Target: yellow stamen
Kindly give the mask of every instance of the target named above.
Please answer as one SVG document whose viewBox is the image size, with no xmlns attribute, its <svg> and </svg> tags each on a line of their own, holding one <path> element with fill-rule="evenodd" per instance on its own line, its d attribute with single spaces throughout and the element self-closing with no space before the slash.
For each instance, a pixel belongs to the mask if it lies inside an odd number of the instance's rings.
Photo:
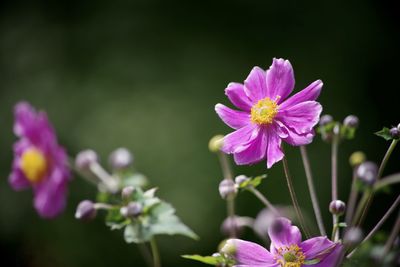
<svg viewBox="0 0 400 267">
<path fill-rule="evenodd" d="M 275 261 L 282 267 L 300 267 L 304 264 L 305 258 L 305 256 L 301 248 L 296 245 L 292 245 L 288 246 L 285 246 L 278 248 L 278 254 L 282 257 L 278 257 L 280 258 Z"/>
<path fill-rule="evenodd" d="M 45 157 L 42 152 L 35 148 L 30 148 L 24 152 L 21 158 L 20 165 L 20 167 L 22 171 L 28 180 L 33 183 L 37 183 L 43 179 L 47 169 L 47 161 Z"/>
<path fill-rule="evenodd" d="M 256 124 L 263 125 L 267 125 L 272 123 L 275 116 L 277 115 L 278 111 L 278 106 L 276 102 L 276 101 L 279 97 L 275 100 L 273 100 L 268 97 L 265 98 L 260 100 L 251 108 L 251 121 Z"/>
</svg>

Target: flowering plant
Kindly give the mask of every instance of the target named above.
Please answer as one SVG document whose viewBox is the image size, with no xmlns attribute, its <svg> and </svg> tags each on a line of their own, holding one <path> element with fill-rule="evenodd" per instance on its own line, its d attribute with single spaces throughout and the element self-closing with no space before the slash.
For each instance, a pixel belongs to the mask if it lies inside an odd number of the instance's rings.
<svg viewBox="0 0 400 267">
<path fill-rule="evenodd" d="M 209 150 L 219 156 L 223 177 L 218 189 L 220 194 L 227 204 L 227 217 L 221 227 L 227 238 L 221 242 L 218 251 L 210 256 L 186 255 L 182 257 L 215 266 L 263 267 L 296 267 L 307 266 L 324 267 L 347 266 L 395 266 L 398 261 L 399 246 L 396 240 L 400 230 L 400 214 L 390 232 L 381 243 L 373 242 L 373 238 L 387 220 L 398 207 L 400 200 L 398 193 L 393 203 L 372 229 L 366 228 L 364 222 L 375 195 L 400 181 L 400 173 L 384 176 L 385 167 L 400 138 L 400 127 L 384 128 L 376 134 L 391 143 L 379 166 L 373 162 L 367 161 L 364 152 L 354 152 L 349 160 L 353 169 L 350 194 L 346 204 L 339 199 L 338 184 L 338 148 L 342 141 L 354 139 L 359 121 L 355 115 L 347 116 L 343 122 L 336 121 L 329 115 L 321 116 L 322 106 L 317 100 L 323 85 L 322 80 L 316 80 L 304 89 L 290 96 L 295 86 L 293 67 L 287 59 L 273 59 L 272 65 L 265 71 L 258 67 L 253 68 L 244 83 L 229 83 L 224 92 L 238 111 L 217 103 L 215 109 L 218 115 L 235 132 L 214 136 L 209 143 Z M 109 170 L 101 165 L 97 153 L 89 149 L 80 151 L 73 159 L 68 157 L 65 149 L 58 143 L 55 131 L 49 121 L 45 112 L 37 112 L 28 102 L 20 102 L 15 107 L 14 133 L 19 139 L 14 146 L 14 155 L 9 182 L 13 189 L 19 190 L 31 187 L 34 193 L 34 206 L 40 216 L 49 219 L 62 213 L 66 205 L 68 186 L 73 172 L 94 186 L 97 192 L 96 200 L 82 200 L 76 209 L 75 219 L 89 221 L 95 218 L 100 211 L 105 213 L 105 224 L 112 230 L 122 230 L 125 242 L 138 244 L 144 258 L 149 266 L 161 267 L 161 260 L 156 241 L 157 235 L 181 235 L 197 240 L 197 235 L 181 221 L 172 205 L 156 196 L 157 187 L 148 187 L 150 180 L 133 168 L 134 157 L 127 148 L 118 148 L 109 155 Z M 332 231 L 328 234 L 326 224 L 323 220 L 306 147 L 311 144 L 317 133 L 331 146 L 331 172 L 332 196 L 329 208 L 332 218 Z M 292 205 L 287 207 L 274 204 L 258 188 L 268 174 L 251 177 L 244 175 L 234 175 L 229 162 L 228 154 L 232 154 L 236 165 L 249 165 L 265 160 L 267 171 L 281 161 Z M 284 144 L 299 147 L 319 234 L 312 233 L 312 220 L 304 215 L 298 202 L 288 161 L 284 151 Z M 235 209 L 236 196 L 243 192 L 250 192 L 266 206 L 255 219 L 237 215 Z M 239 239 L 244 227 L 249 227 L 263 239 L 264 245 Z"/>
</svg>

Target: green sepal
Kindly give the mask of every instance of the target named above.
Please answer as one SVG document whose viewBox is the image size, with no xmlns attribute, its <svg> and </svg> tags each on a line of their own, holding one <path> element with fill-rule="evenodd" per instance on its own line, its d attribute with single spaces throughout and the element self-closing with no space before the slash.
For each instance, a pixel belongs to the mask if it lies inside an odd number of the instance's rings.
<svg viewBox="0 0 400 267">
<path fill-rule="evenodd" d="M 255 177 L 251 177 L 247 180 L 244 181 L 238 185 L 238 188 L 241 189 L 245 189 L 250 187 L 254 187 L 255 188 L 261 184 L 262 180 L 266 178 L 267 176 L 265 173 L 264 175 L 260 175 Z"/>
<path fill-rule="evenodd" d="M 383 129 L 375 133 L 375 135 L 376 135 L 383 138 L 384 139 L 388 141 L 393 140 L 393 138 L 390 133 L 390 129 L 386 127 L 383 128 Z"/>
</svg>

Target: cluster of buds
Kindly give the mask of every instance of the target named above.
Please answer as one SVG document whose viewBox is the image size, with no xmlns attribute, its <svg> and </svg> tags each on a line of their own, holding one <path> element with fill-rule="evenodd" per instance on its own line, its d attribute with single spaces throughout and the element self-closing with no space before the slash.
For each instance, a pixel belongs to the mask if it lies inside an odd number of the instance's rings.
<svg viewBox="0 0 400 267">
<path fill-rule="evenodd" d="M 323 140 L 327 142 L 332 142 L 333 138 L 340 139 L 353 139 L 355 132 L 359 125 L 359 120 L 357 116 L 353 115 L 349 115 L 344 119 L 342 123 L 335 121 L 331 115 L 326 114 L 326 115 L 321 116 L 319 124 L 319 131 L 321 134 Z"/>
</svg>

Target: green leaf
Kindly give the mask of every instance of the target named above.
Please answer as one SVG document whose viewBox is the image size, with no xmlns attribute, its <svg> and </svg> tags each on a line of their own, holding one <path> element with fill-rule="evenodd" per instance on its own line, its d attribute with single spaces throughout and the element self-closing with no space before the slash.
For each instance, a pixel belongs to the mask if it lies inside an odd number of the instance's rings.
<svg viewBox="0 0 400 267">
<path fill-rule="evenodd" d="M 355 137 L 356 129 L 357 128 L 351 127 L 347 127 L 343 125 L 341 128 L 341 136 L 346 139 L 350 140 L 354 138 Z"/>
<path fill-rule="evenodd" d="M 198 261 L 207 264 L 215 266 L 224 261 L 223 257 L 221 256 L 216 257 L 212 256 L 191 255 L 190 255 L 182 255 L 183 258 Z"/>
<path fill-rule="evenodd" d="M 337 226 L 341 228 L 346 228 L 347 226 L 348 225 L 344 222 L 340 222 L 342 223 L 338 223 Z"/>
<path fill-rule="evenodd" d="M 150 231 L 144 227 L 139 223 L 134 223 L 127 226 L 126 227 L 124 233 L 124 238 L 127 243 L 142 243 L 150 241 L 152 237 L 152 235 Z"/>
<path fill-rule="evenodd" d="M 133 173 L 135 174 L 129 173 L 129 175 L 127 174 L 121 175 L 122 179 L 122 187 L 130 186 L 143 188 L 144 187 L 148 185 L 148 180 L 145 175 L 138 173 Z"/>
<path fill-rule="evenodd" d="M 393 138 L 390 133 L 390 129 L 386 127 L 383 128 L 383 129 L 375 133 L 375 135 L 379 136 L 383 138 L 388 141 L 393 139 Z"/>
<path fill-rule="evenodd" d="M 130 220 L 123 217 L 120 213 L 120 208 L 118 207 L 114 207 L 109 210 L 105 220 L 106 221 L 106 225 L 110 227 L 112 231 L 113 230 L 118 230 L 123 228 L 130 223 Z"/>
<path fill-rule="evenodd" d="M 318 264 L 321 260 L 317 258 L 316 259 L 306 260 L 305 260 L 303 264 L 306 265 L 311 265 Z"/>
<path fill-rule="evenodd" d="M 264 175 L 260 175 L 255 177 L 251 177 L 243 182 L 239 184 L 239 189 L 245 189 L 251 186 L 251 187 L 255 187 L 254 188 L 260 185 L 263 179 L 264 179 L 268 176 L 265 174 Z"/>
</svg>

